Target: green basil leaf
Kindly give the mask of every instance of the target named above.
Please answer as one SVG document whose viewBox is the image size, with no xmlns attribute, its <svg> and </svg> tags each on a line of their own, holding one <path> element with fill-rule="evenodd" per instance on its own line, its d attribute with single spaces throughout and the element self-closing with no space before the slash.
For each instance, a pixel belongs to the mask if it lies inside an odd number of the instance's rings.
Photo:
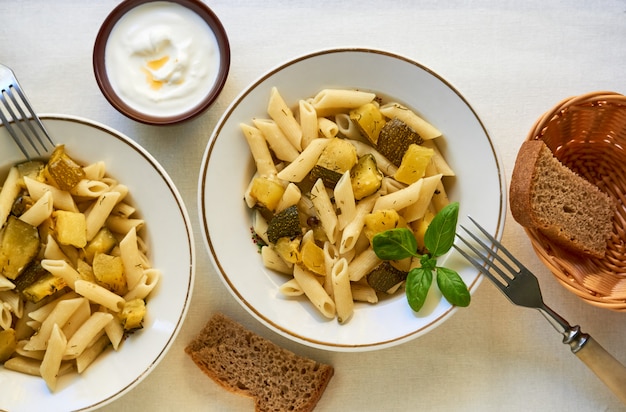
<svg viewBox="0 0 626 412">
<path fill-rule="evenodd" d="M 372 240 L 372 247 L 377 256 L 382 260 L 398 260 L 413 256 L 418 256 L 416 252 L 417 248 L 417 242 L 413 234 L 409 229 L 403 228 L 396 228 L 377 233 Z"/>
<path fill-rule="evenodd" d="M 427 253 L 426 255 L 422 255 L 420 259 L 420 265 L 423 269 L 433 271 L 431 270 L 435 270 L 437 262 L 436 258 L 431 258 Z"/>
<path fill-rule="evenodd" d="M 462 307 L 466 307 L 470 304 L 471 296 L 467 286 L 457 272 L 451 269 L 442 267 L 437 267 L 436 269 L 438 286 L 442 294 L 446 299 L 449 302 L 453 305 Z"/>
<path fill-rule="evenodd" d="M 440 210 L 429 225 L 425 233 L 424 239 L 424 243 L 429 252 L 432 257 L 438 257 L 448 252 L 454 243 L 459 210 L 459 202 L 448 203 L 442 210 Z"/>
<path fill-rule="evenodd" d="M 408 272 L 405 289 L 408 302 L 411 308 L 417 313 L 423 306 L 432 283 L 432 271 L 421 268 L 415 268 Z"/>
</svg>

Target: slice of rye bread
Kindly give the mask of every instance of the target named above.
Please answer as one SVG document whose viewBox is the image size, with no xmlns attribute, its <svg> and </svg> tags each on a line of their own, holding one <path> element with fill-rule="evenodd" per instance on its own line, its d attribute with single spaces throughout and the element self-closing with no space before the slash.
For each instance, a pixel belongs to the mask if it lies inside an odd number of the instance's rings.
<svg viewBox="0 0 626 412">
<path fill-rule="evenodd" d="M 615 210 L 615 204 L 611 198 L 597 187 L 561 163 L 542 140 L 525 141 L 520 148 L 512 174 L 510 190 L 510 209 L 515 220 L 523 226 L 536 229 L 548 238 L 568 250 L 590 256 L 601 258 L 605 255 L 607 240 L 611 235 Z"/>
<path fill-rule="evenodd" d="M 220 385 L 228 390 L 254 399 L 256 411 L 312 411 L 323 394 L 334 372 L 334 367 L 295 354 L 252 332 L 221 313 L 216 313 L 208 322 L 191 343 L 186 347 L 185 351 L 202 371 Z"/>
</svg>

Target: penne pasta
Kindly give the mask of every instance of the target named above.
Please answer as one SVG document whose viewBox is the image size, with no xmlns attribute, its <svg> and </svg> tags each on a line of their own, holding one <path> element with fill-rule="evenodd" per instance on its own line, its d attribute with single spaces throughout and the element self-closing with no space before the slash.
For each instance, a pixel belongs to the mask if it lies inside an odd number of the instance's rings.
<svg viewBox="0 0 626 412">
<path fill-rule="evenodd" d="M 266 268 L 274 270 L 281 273 L 288 274 L 292 274 L 293 268 L 293 264 L 289 263 L 282 259 L 278 253 L 272 248 L 268 246 L 263 246 L 261 249 L 261 255 L 263 264 Z"/>
<path fill-rule="evenodd" d="M 11 290 L 15 288 L 15 284 L 5 277 L 6 276 L 0 275 L 0 291 L 2 291 Z"/>
<path fill-rule="evenodd" d="M 81 279 L 75 282 L 75 291 L 82 296 L 97 304 L 101 305 L 114 312 L 119 312 L 123 307 L 125 302 L 124 298 L 95 283 Z"/>
<path fill-rule="evenodd" d="M 337 216 L 335 212 L 329 196 L 323 183 L 322 179 L 318 179 L 311 190 L 311 199 L 321 221 L 322 227 L 328 239 L 333 243 L 334 243 L 339 234 Z"/>
<path fill-rule="evenodd" d="M 335 123 L 338 129 L 338 133 L 348 139 L 355 140 L 362 140 L 363 138 L 361 133 L 354 123 L 350 118 L 350 115 L 347 113 L 339 113 L 335 115 Z"/>
<path fill-rule="evenodd" d="M 19 217 L 19 219 L 35 227 L 39 226 L 42 223 L 52 215 L 53 209 L 53 200 L 51 192 L 46 192 L 43 196 L 38 199 L 30 208 Z"/>
<path fill-rule="evenodd" d="M 332 138 L 337 136 L 339 130 L 335 122 L 329 119 L 321 116 L 318 120 L 318 128 L 319 134 L 325 138 Z"/>
<path fill-rule="evenodd" d="M 161 277 L 161 273 L 159 270 L 150 268 L 143 271 L 143 274 L 137 283 L 124 296 L 124 301 L 129 301 L 135 299 L 145 299 L 152 291 L 158 283 Z"/>
<path fill-rule="evenodd" d="M 69 192 L 63 191 L 53 186 L 38 181 L 27 176 L 26 175 L 23 179 L 28 192 L 32 198 L 36 201 L 49 192 L 52 196 L 54 208 L 57 209 L 74 212 L 78 212 L 78 209 L 72 196 Z"/>
<path fill-rule="evenodd" d="M 129 289 L 133 289 L 144 275 L 144 270 L 143 261 L 140 254 L 138 244 L 136 232 L 135 228 L 131 228 L 124 238 L 119 242 L 120 254 L 124 269 L 127 285 Z"/>
<path fill-rule="evenodd" d="M 306 149 L 301 152 L 296 159 L 277 174 L 278 178 L 292 182 L 301 182 L 308 174 L 315 165 L 319 157 L 330 141 L 329 139 L 324 139 L 320 138 L 312 140 L 306 148 Z"/>
<path fill-rule="evenodd" d="M 286 104 L 276 87 L 271 87 L 270 96 L 267 111 L 269 115 L 275 122 L 290 142 L 298 151 L 302 151 L 302 131 L 292 112 Z"/>
<path fill-rule="evenodd" d="M 68 341 L 63 356 L 67 359 L 72 359 L 78 357 L 98 335 L 102 333 L 107 324 L 113 320 L 113 314 L 102 312 L 94 312 L 87 321 L 83 323 L 73 336 Z"/>
<path fill-rule="evenodd" d="M 298 150 L 295 148 L 273 120 L 269 119 L 253 119 L 253 123 L 261 132 L 272 150 L 278 159 L 290 162 L 294 161 L 299 154 Z"/>
<path fill-rule="evenodd" d="M 333 296 L 335 304 L 338 321 L 341 323 L 347 322 L 353 314 L 354 310 L 354 303 L 351 290 L 348 266 L 348 261 L 344 258 L 340 258 L 333 266 L 331 273 L 333 288 Z"/>
<path fill-rule="evenodd" d="M 295 297 L 304 295 L 304 292 L 298 283 L 295 278 L 293 278 L 281 284 L 279 288 L 279 292 L 284 296 Z"/>
<path fill-rule="evenodd" d="M 295 279 L 302 289 L 304 293 L 323 316 L 332 320 L 335 316 L 335 304 L 333 301 L 316 278 L 317 278 L 313 273 L 303 268 L 299 265 L 295 265 L 293 273 Z"/>
<path fill-rule="evenodd" d="M 105 223 L 114 207 L 120 199 L 122 193 L 113 191 L 101 194 L 94 202 L 91 208 L 86 215 L 86 221 L 87 241 L 91 240 L 95 236 Z"/>
<path fill-rule="evenodd" d="M 337 211 L 338 226 L 339 230 L 343 230 L 356 216 L 356 202 L 350 177 L 350 172 L 346 171 L 338 181 L 334 189 L 335 204 Z"/>
<path fill-rule="evenodd" d="M 82 168 L 85 173 L 85 178 L 91 180 L 101 180 L 105 177 L 106 171 L 106 165 L 104 161 L 100 161 L 87 165 Z"/>
<path fill-rule="evenodd" d="M 55 324 L 50 335 L 48 342 L 48 347 L 42 360 L 40 366 L 40 373 L 51 392 L 55 389 L 65 349 L 68 343 L 66 338 L 63 334 L 58 325 Z"/>
<path fill-rule="evenodd" d="M 55 326 L 56 327 L 63 328 L 73 314 L 80 306 L 84 300 L 83 298 L 76 298 L 72 299 L 64 300 L 58 302 L 50 313 L 42 323 L 37 333 L 31 337 L 24 347 L 24 349 L 29 351 L 46 350 L 48 345 L 48 341 Z"/>
<path fill-rule="evenodd" d="M 78 374 L 85 372 L 83 371 L 103 352 L 110 342 L 108 335 L 104 335 L 99 337 L 94 344 L 84 350 L 76 359 L 76 364 Z M 114 324 L 116 322 L 110 322 L 110 324 Z"/>
<path fill-rule="evenodd" d="M 323 89 L 315 96 L 314 96 L 311 102 L 312 105 L 318 113 L 323 113 L 322 117 L 337 111 L 359 107 L 374 100 L 376 96 L 374 93 L 365 92 L 356 90 L 342 89 Z"/>
<path fill-rule="evenodd" d="M 276 208 L 276 212 L 279 212 L 291 206 L 298 204 L 301 197 L 301 192 L 298 186 L 293 183 L 289 183 L 286 188 Z"/>
<path fill-rule="evenodd" d="M 368 248 L 355 257 L 350 263 L 349 271 L 350 275 L 350 281 L 357 282 L 363 278 L 382 262 L 381 260 L 371 248 Z"/>
<path fill-rule="evenodd" d="M 100 180 L 82 179 L 78 184 L 71 189 L 70 192 L 73 196 L 84 198 L 96 198 L 101 196 L 110 189 L 108 185 Z"/>
<path fill-rule="evenodd" d="M 259 129 L 247 125 L 242 123 L 240 126 L 246 139 L 256 165 L 258 175 L 266 177 L 276 175 L 277 171 L 269 149 L 267 141 Z"/>
<path fill-rule="evenodd" d="M 312 141 L 318 138 L 318 118 L 316 110 L 311 103 L 305 100 L 299 100 L 299 116 L 300 126 L 302 133 L 302 149 L 306 149 Z"/>
</svg>

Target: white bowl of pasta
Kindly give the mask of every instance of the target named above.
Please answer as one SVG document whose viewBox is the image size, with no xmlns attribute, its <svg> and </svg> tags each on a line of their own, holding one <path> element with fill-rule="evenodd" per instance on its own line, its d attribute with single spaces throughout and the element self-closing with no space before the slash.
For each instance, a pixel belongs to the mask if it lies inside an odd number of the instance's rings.
<svg viewBox="0 0 626 412">
<path fill-rule="evenodd" d="M 236 98 L 219 122 L 207 146 L 202 163 L 199 184 L 199 208 L 205 243 L 221 279 L 245 309 L 272 330 L 303 345 L 334 351 L 368 351 L 393 346 L 425 334 L 448 319 L 458 309 L 443 297 L 436 285 L 430 288 L 419 311 L 412 310 L 405 298 L 403 273 L 415 266 L 415 258 L 392 264 L 402 272 L 394 287 L 376 286 L 385 292 L 373 291 L 371 273 L 382 263 L 371 247 L 371 236 L 385 223 L 382 217 L 389 209 L 395 218 L 392 225 L 410 228 L 419 244 L 419 227 L 445 204 L 458 202 L 460 224 L 470 215 L 500 238 L 506 213 L 506 190 L 498 154 L 479 118 L 463 96 L 443 78 L 421 64 L 389 52 L 354 48 L 325 50 L 298 57 L 266 73 Z M 457 271 L 471 296 L 482 278 L 454 251 L 439 257 L 439 264 Z M 427 160 L 415 179 L 411 176 L 413 165 L 402 162 L 408 148 L 427 151 Z M 411 135 L 399 133 L 408 126 Z"/>
<path fill-rule="evenodd" d="M 153 370 L 170 348 L 186 316 L 195 274 L 195 255 L 191 225 L 182 198 L 165 171 L 152 156 L 131 139 L 101 124 L 80 118 L 61 115 L 42 115 L 44 124 L 58 145 L 51 158 L 27 164 L 4 128 L 0 126 L 0 151 L 3 155 L 0 171 L 0 212 L 4 235 L 1 243 L 0 310 L 5 321 L 0 330 L 0 348 L 3 364 L 0 368 L 0 410 L 15 411 L 42 410 L 55 411 L 88 410 L 99 408 L 131 390 Z M 36 250 L 35 257 L 15 273 L 5 257 L 8 239 L 15 227 L 22 228 L 21 242 L 29 241 Z M 9 348 L 11 337 L 17 341 L 16 347 Z M 68 179 L 71 169 L 77 174 Z"/>
</svg>

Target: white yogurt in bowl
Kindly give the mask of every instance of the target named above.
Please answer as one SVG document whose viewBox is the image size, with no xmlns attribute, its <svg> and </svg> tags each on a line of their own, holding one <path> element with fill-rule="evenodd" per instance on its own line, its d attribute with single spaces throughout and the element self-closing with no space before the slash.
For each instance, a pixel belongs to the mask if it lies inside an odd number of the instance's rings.
<svg viewBox="0 0 626 412">
<path fill-rule="evenodd" d="M 94 69 L 99 86 L 110 103 L 127 116 L 146 123 L 159 124 L 176 123 L 195 116 L 206 109 L 218 95 L 225 81 L 230 63 L 229 45 L 224 29 L 213 13 L 202 2 L 189 0 L 169 1 L 154 1 L 138 0 L 124 2 L 111 13 L 101 28 L 94 50 Z"/>
</svg>

